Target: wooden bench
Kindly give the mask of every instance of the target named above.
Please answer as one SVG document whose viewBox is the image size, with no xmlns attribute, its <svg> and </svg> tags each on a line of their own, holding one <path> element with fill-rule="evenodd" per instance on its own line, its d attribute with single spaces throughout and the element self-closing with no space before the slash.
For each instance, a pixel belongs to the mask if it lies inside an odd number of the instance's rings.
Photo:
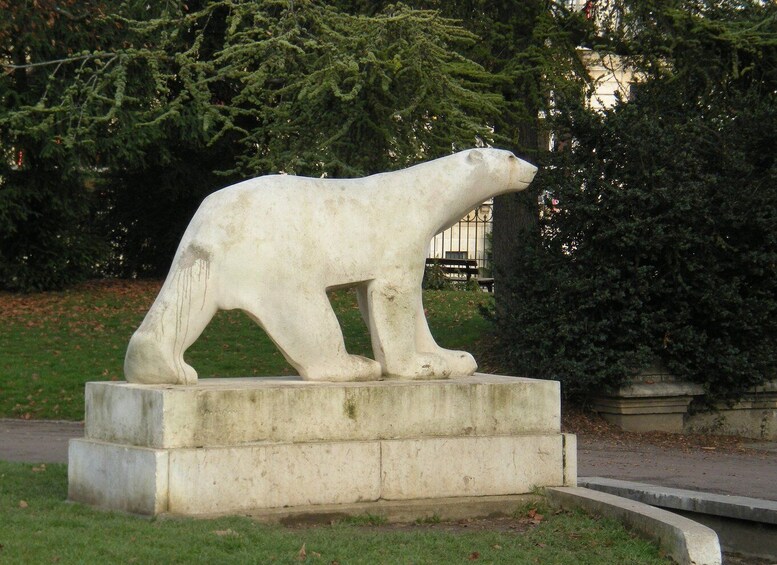
<svg viewBox="0 0 777 565">
<path fill-rule="evenodd" d="M 467 282 L 474 278 L 480 286 L 493 293 L 494 278 L 480 278 L 477 260 L 473 259 L 431 258 L 426 258 L 426 268 L 438 266 L 442 271 L 446 277 L 453 282 Z"/>
</svg>

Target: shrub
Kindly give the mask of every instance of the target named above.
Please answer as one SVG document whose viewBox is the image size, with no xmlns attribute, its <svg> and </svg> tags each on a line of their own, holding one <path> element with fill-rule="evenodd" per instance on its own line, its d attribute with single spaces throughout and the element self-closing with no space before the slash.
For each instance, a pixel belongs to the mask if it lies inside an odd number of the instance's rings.
<svg viewBox="0 0 777 565">
<path fill-rule="evenodd" d="M 428 290 L 448 290 L 452 289 L 453 285 L 450 279 L 446 275 L 446 274 L 439 262 L 435 261 L 431 264 L 427 264 L 424 273 L 422 287 Z"/>
<path fill-rule="evenodd" d="M 748 388 L 774 376 L 777 365 L 777 162 L 771 148 L 777 146 L 777 102 L 754 91 L 730 92 L 715 106 L 690 103 L 682 90 L 660 81 L 642 87 L 637 100 L 600 115 L 581 110 L 568 112 L 567 127 L 576 141 L 572 150 L 550 157 L 536 182 L 560 201 L 560 210 L 543 219 L 536 240 L 523 245 L 507 279 L 498 290 L 494 320 L 507 368 L 521 375 L 562 379 L 567 396 L 580 397 L 620 383 L 628 376 L 658 359 L 677 376 L 703 384 L 714 398 L 736 398 Z"/>
</svg>

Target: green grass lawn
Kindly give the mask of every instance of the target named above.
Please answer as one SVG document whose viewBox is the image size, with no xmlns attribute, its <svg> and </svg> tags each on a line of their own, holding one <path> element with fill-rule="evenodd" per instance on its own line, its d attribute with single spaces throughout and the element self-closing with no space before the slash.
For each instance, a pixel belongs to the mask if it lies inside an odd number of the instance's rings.
<svg viewBox="0 0 777 565">
<path fill-rule="evenodd" d="M 543 507 L 521 510 L 512 518 L 519 528 L 484 525 L 469 529 L 467 524 L 427 523 L 394 527 L 369 518 L 313 527 L 295 528 L 263 525 L 244 517 L 213 519 L 148 519 L 100 511 L 67 502 L 67 466 L 0 462 L 0 563 L 285 563 L 366 564 L 423 563 L 598 564 L 602 563 L 667 564 L 654 545 L 632 536 L 616 523 L 571 512 L 555 512 Z M 156 295 L 160 283 L 111 281 L 87 284 L 66 292 L 25 295 L 0 294 L 0 417 L 83 419 L 83 383 L 92 380 L 121 380 L 125 345 Z M 294 372 L 264 333 L 241 312 L 221 312 L 186 356 L 202 376 L 287 375 Z M 425 304 L 433 334 L 442 346 L 476 351 L 488 324 L 477 311 L 492 298 L 479 292 L 439 291 L 425 293 Z M 371 356 L 369 337 L 359 314 L 353 292 L 343 291 L 331 295 L 350 352 Z"/>
<path fill-rule="evenodd" d="M 84 412 L 83 395 L 85 381 L 123 380 L 122 368 L 125 349 L 131 334 L 139 325 L 157 293 L 161 283 L 145 281 L 106 281 L 86 284 L 68 291 L 24 295 L 0 293 L 0 311 L 2 315 L 0 329 L 0 417 L 81 420 Z M 195 367 L 201 377 L 229 377 L 296 374 L 262 330 L 239 311 L 219 312 L 185 357 Z M 433 334 L 443 347 L 473 351 L 487 328 L 487 322 L 478 314 L 478 308 L 492 299 L 487 293 L 459 291 L 427 291 L 425 295 L 425 305 Z M 369 335 L 361 319 L 353 291 L 338 291 L 330 296 L 341 323 L 349 352 L 372 357 Z"/>
<path fill-rule="evenodd" d="M 617 563 L 666 565 L 672 562 L 661 556 L 655 546 L 630 534 L 613 521 L 592 518 L 577 512 L 555 512 L 541 505 L 519 509 L 512 527 L 467 529 L 466 524 L 426 523 L 396 527 L 381 524 L 380 520 L 354 520 L 315 527 L 292 528 L 262 525 L 247 518 L 237 517 L 214 519 L 148 519 L 100 511 L 67 502 L 67 474 L 65 465 L 36 465 L 0 462 L 0 563 L 143 563 L 255 563 L 392 564 L 487 563 L 560 565 Z"/>
</svg>

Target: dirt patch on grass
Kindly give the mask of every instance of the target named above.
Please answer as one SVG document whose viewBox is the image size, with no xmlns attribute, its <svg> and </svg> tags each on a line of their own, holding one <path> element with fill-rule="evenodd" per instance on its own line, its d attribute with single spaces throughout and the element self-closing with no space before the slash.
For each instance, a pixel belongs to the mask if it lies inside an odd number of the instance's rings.
<svg viewBox="0 0 777 565">
<path fill-rule="evenodd" d="M 419 519 L 411 522 L 388 522 L 380 516 L 369 515 L 350 517 L 344 514 L 295 516 L 281 521 L 282 525 L 290 529 L 304 529 L 330 526 L 340 523 L 382 532 L 419 532 L 428 531 L 458 533 L 494 532 L 507 533 L 525 533 L 543 522 L 548 514 L 556 515 L 566 513 L 563 509 L 552 510 L 543 505 L 538 506 L 531 505 L 511 515 L 496 514 L 484 517 L 468 518 L 453 520 L 443 520 L 436 516 Z"/>
<path fill-rule="evenodd" d="M 527 517 L 489 517 L 485 518 L 474 518 L 451 521 L 424 520 L 411 523 L 399 523 L 374 525 L 369 527 L 377 531 L 405 531 L 409 532 L 430 531 L 440 531 L 454 533 L 482 532 L 487 531 L 505 533 L 525 533 L 540 523 L 543 519 L 533 520 Z"/>
</svg>

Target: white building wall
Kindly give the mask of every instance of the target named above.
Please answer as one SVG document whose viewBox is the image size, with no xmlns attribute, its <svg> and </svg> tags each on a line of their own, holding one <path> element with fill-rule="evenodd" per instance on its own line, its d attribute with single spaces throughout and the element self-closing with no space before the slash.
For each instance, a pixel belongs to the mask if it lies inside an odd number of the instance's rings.
<svg viewBox="0 0 777 565">
<path fill-rule="evenodd" d="M 628 99 L 630 95 L 630 88 L 635 79 L 635 73 L 624 64 L 621 59 L 613 55 L 602 55 L 587 48 L 579 48 L 578 52 L 581 59 L 587 69 L 595 90 L 588 101 L 594 110 L 601 110 L 613 107 L 616 103 L 619 95 L 622 99 Z"/>
</svg>

